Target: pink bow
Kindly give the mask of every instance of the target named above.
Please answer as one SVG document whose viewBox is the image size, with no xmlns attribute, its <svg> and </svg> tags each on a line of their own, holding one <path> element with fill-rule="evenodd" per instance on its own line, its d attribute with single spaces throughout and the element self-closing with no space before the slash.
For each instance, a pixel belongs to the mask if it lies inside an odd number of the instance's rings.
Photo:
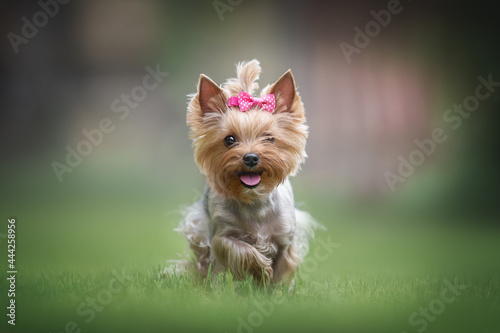
<svg viewBox="0 0 500 333">
<path fill-rule="evenodd" d="M 242 112 L 246 111 L 256 104 L 265 110 L 271 113 L 275 110 L 275 99 L 274 94 L 267 95 L 262 98 L 255 97 L 245 92 L 240 92 L 238 97 L 230 97 L 228 101 L 228 106 L 232 107 L 234 106 L 238 106 Z"/>
</svg>

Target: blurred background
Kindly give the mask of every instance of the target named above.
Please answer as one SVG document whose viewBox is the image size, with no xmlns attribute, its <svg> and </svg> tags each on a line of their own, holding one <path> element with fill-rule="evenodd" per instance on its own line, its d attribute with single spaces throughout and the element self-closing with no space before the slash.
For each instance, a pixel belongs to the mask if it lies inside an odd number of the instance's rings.
<svg viewBox="0 0 500 333">
<path fill-rule="evenodd" d="M 297 199 L 331 230 L 353 223 L 371 224 L 365 220 L 345 218 L 360 211 L 396 225 L 427 222 L 490 228 L 499 224 L 499 177 L 498 172 L 500 91 L 493 92 L 456 130 L 442 119 L 445 111 L 474 93 L 480 76 L 500 81 L 498 23 L 494 2 L 477 2 L 464 5 L 449 1 L 402 1 L 386 26 L 370 32 L 369 44 L 346 57 L 340 46 L 342 42 L 355 46 L 356 27 L 365 32 L 366 24 L 375 20 L 372 12 L 388 11 L 388 1 L 233 1 L 75 0 L 45 8 L 36 1 L 4 1 L 0 3 L 1 30 L 0 87 L 1 210 L 4 217 L 16 217 L 20 224 L 21 254 L 30 265 L 79 265 L 100 259 L 121 260 L 126 256 L 162 263 L 184 249 L 182 238 L 172 232 L 180 217 L 179 211 L 198 197 L 205 184 L 193 161 L 185 120 L 187 95 L 194 92 L 200 72 L 220 83 L 234 75 L 235 62 L 257 58 L 262 64 L 261 87 L 274 81 L 291 67 L 306 109 L 310 132 L 307 163 L 293 180 Z M 384 173 L 398 174 L 399 155 L 406 159 L 417 147 L 413 141 L 431 138 L 433 129 L 442 127 L 448 138 L 403 182 L 397 182 L 392 192 Z M 63 170 L 59 179 L 53 165 L 67 165 L 68 146 L 75 150 L 86 138 L 82 132 L 98 129 L 103 118 L 110 120 L 113 131 L 103 134 L 98 144 L 81 148 L 87 153 L 72 167 Z M 152 90 L 139 89 L 150 68 L 166 73 Z M 133 94 L 141 100 L 117 113 L 116 106 L 124 107 L 123 96 Z M 75 261 L 73 255 L 81 255 L 81 261 Z"/>
<path fill-rule="evenodd" d="M 479 280 L 484 288 L 471 286 L 471 296 L 458 313 L 451 307 L 433 329 L 442 333 L 446 322 L 470 332 L 497 316 L 498 302 L 498 259 L 500 227 L 498 158 L 500 150 L 500 87 L 490 87 L 490 95 L 470 114 L 453 113 L 453 121 L 443 119 L 452 107 L 471 100 L 482 77 L 500 83 L 499 20 L 495 2 L 415 1 L 279 1 L 227 0 L 213 1 L 81 0 L 75 1 L 0 1 L 0 212 L 0 244 L 6 250 L 7 217 L 17 219 L 17 258 L 20 296 L 19 319 L 34 329 L 16 327 L 21 331 L 60 331 L 80 301 L 100 290 L 92 272 L 135 267 L 146 273 L 152 267 L 164 267 L 166 260 L 185 257 L 186 242 L 174 230 L 184 208 L 199 198 L 205 183 L 193 160 L 185 118 L 188 95 L 194 92 L 201 72 L 220 84 L 235 74 L 235 63 L 256 58 L 262 63 L 261 87 L 273 82 L 291 67 L 305 107 L 310 131 L 307 150 L 309 156 L 301 172 L 292 179 L 297 203 L 328 228 L 316 236 L 339 243 L 341 247 L 316 270 L 311 281 L 335 293 L 319 311 L 316 293 L 303 306 L 311 315 L 308 320 L 299 310 L 302 301 L 293 302 L 297 308 L 273 319 L 278 327 L 292 317 L 306 324 L 321 316 L 317 323 L 329 327 L 345 317 L 353 326 L 378 321 L 384 332 L 400 330 L 408 326 L 408 315 L 438 295 L 443 271 L 447 279 L 470 274 L 469 285 Z M 178 305 L 184 298 L 162 287 L 158 307 L 148 313 L 159 322 L 196 325 L 189 316 L 195 308 L 216 326 L 226 322 L 221 314 L 239 312 L 239 306 L 215 305 L 209 299 Z M 415 140 L 428 140 L 436 128 L 441 128 L 448 140 L 435 144 L 435 151 L 421 161 Z M 386 178 L 389 171 L 394 181 L 403 159 L 420 164 L 391 187 Z M 122 320 L 121 299 L 113 304 L 115 317 L 99 316 L 113 323 Z M 361 302 L 368 318 L 376 318 L 381 299 L 388 304 L 383 315 L 371 321 L 359 316 Z M 428 280 L 439 281 L 427 294 L 418 292 L 419 282 Z M 416 291 L 410 300 L 390 289 L 395 285 Z M 337 284 L 344 283 L 361 296 L 343 295 Z M 136 303 L 128 292 L 122 297 L 132 301 L 130 321 L 135 321 Z M 378 290 L 375 282 L 387 281 L 387 292 Z M 346 317 L 342 311 L 347 303 L 354 310 Z M 137 298 L 148 305 L 150 300 L 139 292 Z M 82 272 L 89 280 L 71 275 L 72 271 Z M 373 12 L 384 24 L 377 24 Z M 64 312 L 59 319 L 51 315 Z"/>
</svg>

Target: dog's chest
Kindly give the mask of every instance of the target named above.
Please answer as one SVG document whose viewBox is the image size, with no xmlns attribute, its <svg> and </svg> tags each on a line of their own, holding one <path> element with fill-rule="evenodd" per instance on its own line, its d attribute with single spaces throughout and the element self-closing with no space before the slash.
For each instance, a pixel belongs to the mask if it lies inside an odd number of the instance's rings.
<svg viewBox="0 0 500 333">
<path fill-rule="evenodd" d="M 225 199 L 216 195 L 212 192 L 208 192 L 205 197 L 207 213 L 209 214 L 212 226 L 212 234 L 221 233 L 244 240 L 251 244 L 266 243 L 273 244 L 278 247 L 288 245 L 292 242 L 295 230 L 295 210 L 293 204 L 293 197 L 290 184 L 287 180 L 283 186 L 279 186 L 272 194 L 264 200 L 250 204 L 243 203 Z"/>
<path fill-rule="evenodd" d="M 230 213 L 233 217 L 226 221 L 232 226 L 230 226 L 237 235 L 251 244 L 259 244 L 262 246 L 278 247 L 290 244 L 292 240 L 295 227 L 295 219 L 291 216 L 285 214 L 274 205 L 264 205 L 260 206 L 241 206 L 236 209 L 232 209 Z"/>
</svg>

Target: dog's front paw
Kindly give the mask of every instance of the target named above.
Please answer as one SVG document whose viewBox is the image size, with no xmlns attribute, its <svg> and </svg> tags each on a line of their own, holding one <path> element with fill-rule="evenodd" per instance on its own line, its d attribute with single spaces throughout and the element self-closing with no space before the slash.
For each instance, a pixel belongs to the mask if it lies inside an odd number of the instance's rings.
<svg viewBox="0 0 500 333">
<path fill-rule="evenodd" d="M 264 271 L 264 275 L 265 283 L 268 284 L 269 284 L 273 276 L 273 268 L 270 266 L 266 267 L 265 267 Z"/>
<path fill-rule="evenodd" d="M 273 268 L 269 265 L 267 266 L 258 266 L 254 267 L 252 271 L 250 272 L 254 279 L 256 281 L 260 283 L 265 283 L 266 285 L 269 284 L 273 276 Z"/>
</svg>

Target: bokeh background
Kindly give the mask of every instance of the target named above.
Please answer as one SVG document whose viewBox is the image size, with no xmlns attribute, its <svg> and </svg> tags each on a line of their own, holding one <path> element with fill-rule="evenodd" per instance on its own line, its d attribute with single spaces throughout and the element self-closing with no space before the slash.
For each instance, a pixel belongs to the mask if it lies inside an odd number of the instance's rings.
<svg viewBox="0 0 500 333">
<path fill-rule="evenodd" d="M 390 23 L 348 62 L 339 45 L 343 42 L 353 44 L 356 26 L 363 29 L 373 18 L 369 11 L 387 10 L 387 1 L 233 1 L 231 6 L 228 1 L 74 0 L 59 6 L 58 12 L 16 53 L 7 35 L 12 32 L 20 36 L 25 16 L 33 23 L 33 15 L 42 9 L 37 1 L 4 1 L 0 3 L 0 112 L 0 204 L 3 220 L 0 229 L 3 250 L 7 219 L 14 216 L 18 222 L 18 266 L 28 271 L 90 270 L 119 263 L 146 267 L 181 257 L 186 245 L 181 237 L 172 230 L 180 220 L 180 211 L 199 197 L 205 182 L 195 166 L 185 123 L 187 95 L 194 92 L 200 72 L 221 83 L 234 75 L 235 62 L 259 58 L 263 69 L 260 81 L 263 88 L 291 67 L 306 109 L 310 132 L 307 163 L 292 181 L 298 202 L 328 228 L 321 235 L 331 234 L 346 249 L 317 273 L 324 276 L 362 271 L 366 274 L 393 269 L 411 275 L 450 265 L 458 271 L 499 271 L 493 257 L 497 257 L 500 216 L 498 160 L 500 144 L 500 89 L 494 92 L 455 130 L 442 120 L 445 111 L 474 93 L 480 75 L 500 82 L 499 22 L 495 2 L 417 1 L 401 0 L 401 13 L 392 16 Z M 406 158 L 417 148 L 413 140 L 429 138 L 434 128 L 442 127 L 449 138 L 392 192 L 383 173 L 397 173 L 400 155 Z M 65 163 L 68 146 L 75 148 L 84 137 L 81 131 L 96 129 L 103 118 L 110 118 L 115 128 L 59 182 L 51 163 Z M 114 100 L 141 84 L 148 66 L 170 73 L 124 120 L 110 108 Z"/>
</svg>

